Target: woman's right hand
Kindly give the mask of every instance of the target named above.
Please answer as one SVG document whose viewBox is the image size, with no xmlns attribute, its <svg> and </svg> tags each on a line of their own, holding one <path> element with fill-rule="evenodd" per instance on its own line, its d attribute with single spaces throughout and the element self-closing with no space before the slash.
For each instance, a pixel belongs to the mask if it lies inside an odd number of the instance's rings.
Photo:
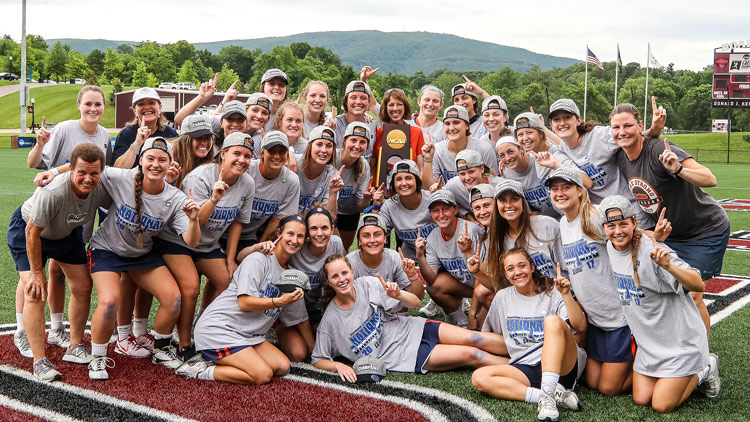
<svg viewBox="0 0 750 422">
<path fill-rule="evenodd" d="M 294 292 L 284 293 L 280 298 L 276 298 L 275 302 L 278 307 L 282 307 L 297 301 L 303 298 L 304 294 L 301 288 L 297 287 Z"/>
<path fill-rule="evenodd" d="M 229 187 L 227 183 L 223 181 L 221 173 L 218 181 L 214 183 L 211 199 L 216 205 L 219 202 Z"/>
<path fill-rule="evenodd" d="M 422 154 L 424 162 L 431 163 L 433 159 L 434 155 L 435 149 L 434 145 L 431 140 L 431 136 L 427 132 L 427 139 L 422 148 Z"/>
<path fill-rule="evenodd" d="M 425 255 L 426 243 L 427 243 L 426 239 L 421 236 L 421 229 L 418 229 L 418 235 L 416 240 L 415 241 L 415 248 L 417 257 L 424 257 Z"/>
<path fill-rule="evenodd" d="M 342 381 L 355 382 L 357 378 L 356 374 L 353 368 L 343 363 L 339 362 L 334 362 L 335 369 Z"/>
<path fill-rule="evenodd" d="M 36 140 L 36 145 L 41 148 L 48 142 L 51 136 L 51 132 L 46 127 L 46 116 L 43 116 L 41 126 L 37 131 Z"/>
<path fill-rule="evenodd" d="M 334 130 L 335 132 L 336 127 L 336 123 L 337 111 L 336 107 L 332 107 L 331 117 L 326 120 L 324 124 L 326 126 Z"/>
</svg>

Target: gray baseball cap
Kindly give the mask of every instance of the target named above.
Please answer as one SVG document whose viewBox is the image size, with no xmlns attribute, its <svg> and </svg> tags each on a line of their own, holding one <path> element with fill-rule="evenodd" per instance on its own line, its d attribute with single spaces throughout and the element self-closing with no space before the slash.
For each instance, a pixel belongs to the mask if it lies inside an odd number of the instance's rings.
<svg viewBox="0 0 750 422">
<path fill-rule="evenodd" d="M 245 107 L 240 101 L 236 100 L 232 100 L 222 105 L 222 112 L 221 119 L 225 119 L 230 116 L 234 114 L 238 114 L 242 115 L 247 120 L 247 115 Z"/>
<path fill-rule="evenodd" d="M 407 160 L 401 160 L 395 163 L 393 167 L 393 175 L 395 176 L 396 173 L 409 173 L 413 175 L 417 178 L 421 178 L 417 164 L 412 160 L 405 159 Z"/>
<path fill-rule="evenodd" d="M 160 97 L 155 89 L 148 87 L 143 87 L 136 90 L 133 95 L 132 100 L 132 105 L 134 105 L 140 100 L 146 98 L 154 99 L 161 102 Z"/>
<path fill-rule="evenodd" d="M 524 193 L 522 184 L 517 181 L 508 179 L 504 179 L 496 185 L 495 190 L 495 199 L 499 198 L 503 193 L 507 191 L 511 191 L 523 197 L 524 197 Z"/>
<path fill-rule="evenodd" d="M 575 184 L 584 188 L 581 174 L 579 170 L 567 167 L 562 167 L 553 171 L 548 178 L 545 183 L 546 186 L 550 186 L 555 179 L 561 179 Z"/>
<path fill-rule="evenodd" d="M 552 104 L 548 116 L 550 118 L 558 111 L 565 111 L 580 117 L 580 112 L 578 107 L 575 102 L 571 99 L 559 99 Z"/>
<path fill-rule="evenodd" d="M 281 272 L 279 278 L 273 282 L 282 293 L 294 292 L 298 287 L 304 290 L 310 290 L 309 277 L 303 272 L 296 269 L 286 269 Z"/>
<path fill-rule="evenodd" d="M 634 208 L 631 202 L 626 198 L 620 195 L 610 195 L 602 200 L 599 206 L 600 210 L 602 210 L 603 214 L 601 223 L 604 224 L 637 216 Z M 621 211 L 622 215 L 607 217 L 607 212 L 617 210 Z"/>
<path fill-rule="evenodd" d="M 483 167 L 484 165 L 481 155 L 478 151 L 469 149 L 464 149 L 456 155 L 455 163 L 458 171 L 460 171 L 475 167 Z M 463 164 L 459 164 L 460 160 L 464 162 Z"/>
<path fill-rule="evenodd" d="M 244 106 L 248 107 L 253 105 L 257 105 L 261 106 L 265 108 L 270 112 L 272 107 L 273 102 L 271 98 L 267 95 L 263 93 L 257 92 L 250 95 L 246 101 Z"/>
<path fill-rule="evenodd" d="M 432 193 L 428 209 L 433 207 L 432 206 L 438 203 L 442 203 L 455 206 L 456 204 L 455 198 L 452 192 L 446 189 L 441 189 Z"/>
<path fill-rule="evenodd" d="M 249 149 L 253 152 L 254 151 L 253 140 L 251 136 L 243 132 L 233 132 L 225 137 L 224 141 L 222 145 L 222 150 L 235 146 L 243 146 Z"/>
<path fill-rule="evenodd" d="M 443 120 L 450 118 L 455 118 L 463 120 L 470 124 L 469 116 L 467 110 L 463 106 L 459 105 L 451 105 L 444 110 Z"/>
<path fill-rule="evenodd" d="M 462 95 L 464 94 L 469 95 L 475 98 L 477 98 L 476 94 L 466 89 L 466 84 L 464 83 L 463 83 L 455 85 L 452 89 L 452 98 L 458 95 Z"/>
<path fill-rule="evenodd" d="M 386 371 L 385 364 L 378 358 L 371 356 L 363 356 L 356 361 L 353 366 L 354 371 L 357 377 L 357 383 L 375 383 L 379 382 L 386 377 Z"/>
<path fill-rule="evenodd" d="M 356 232 L 356 236 L 358 237 L 360 229 L 366 226 L 375 226 L 380 227 L 383 231 L 387 233 L 388 229 L 382 216 L 378 214 L 372 213 L 367 213 L 360 216 Z"/>
<path fill-rule="evenodd" d="M 193 138 L 197 138 L 203 136 L 213 134 L 211 120 L 209 116 L 205 115 L 194 114 L 186 117 L 183 121 L 180 130 L 180 135 L 189 135 Z"/>
<path fill-rule="evenodd" d="M 262 138 L 261 147 L 262 150 L 269 150 L 273 147 L 277 145 L 282 145 L 285 149 L 289 150 L 289 145 L 287 136 L 281 131 L 274 130 L 264 134 L 266 135 Z"/>
<path fill-rule="evenodd" d="M 328 140 L 336 144 L 335 137 L 335 131 L 329 127 L 324 125 L 319 125 L 314 128 L 311 132 L 309 138 L 309 142 L 312 142 L 318 139 L 323 139 Z"/>
<path fill-rule="evenodd" d="M 470 200 L 473 204 L 474 201 L 487 198 L 494 199 L 496 190 L 492 185 L 484 183 L 475 186 L 471 188 L 470 195 Z"/>
<path fill-rule="evenodd" d="M 514 123 L 514 132 L 520 129 L 527 128 L 531 128 L 541 130 L 545 129 L 541 121 L 538 116 L 534 113 L 529 112 L 525 112 L 520 114 L 515 118 Z"/>
<path fill-rule="evenodd" d="M 355 121 L 348 124 L 348 126 L 346 127 L 344 139 L 345 139 L 351 136 L 359 136 L 363 137 L 368 140 L 369 144 L 370 136 L 370 129 L 368 125 L 362 122 Z"/>
<path fill-rule="evenodd" d="M 521 148 L 521 146 L 519 142 L 514 136 L 507 135 L 502 137 L 496 142 L 496 148 L 500 146 L 501 144 L 505 143 L 509 143 Z"/>
<path fill-rule="evenodd" d="M 284 80 L 288 85 L 288 79 L 286 73 L 281 70 L 276 68 L 272 68 L 267 70 L 263 75 L 261 80 L 261 84 L 269 81 L 275 78 L 280 78 Z"/>
<path fill-rule="evenodd" d="M 371 95 L 371 90 L 369 86 L 366 82 L 359 80 L 354 80 L 347 84 L 345 92 L 345 96 L 354 91 L 366 93 L 368 96 Z"/>
<path fill-rule="evenodd" d="M 506 103 L 502 97 L 495 95 L 493 95 L 483 100 L 482 105 L 482 113 L 490 109 L 498 109 L 502 110 L 507 113 L 508 112 L 508 108 Z"/>
<path fill-rule="evenodd" d="M 139 154 L 142 156 L 147 150 L 154 149 L 162 150 L 168 154 L 171 161 L 172 157 L 172 145 L 166 138 L 159 136 L 147 138 L 141 147 Z"/>
</svg>

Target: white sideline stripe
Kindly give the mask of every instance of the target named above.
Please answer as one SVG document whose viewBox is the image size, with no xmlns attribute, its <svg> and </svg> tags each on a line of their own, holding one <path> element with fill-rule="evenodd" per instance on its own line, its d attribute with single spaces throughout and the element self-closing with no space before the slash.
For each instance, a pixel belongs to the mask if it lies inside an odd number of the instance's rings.
<svg viewBox="0 0 750 422">
<path fill-rule="evenodd" d="M 185 418 L 171 413 L 148 407 L 124 400 L 94 391 L 85 389 L 72 385 L 57 381 L 43 384 L 45 385 L 111 405 L 151 416 L 160 418 L 171 421 L 196 421 L 193 419 Z M 14 367 L 10 365 L 0 365 L 0 371 L 1 371 L 37 382 L 33 375 L 26 371 Z"/>
<path fill-rule="evenodd" d="M 733 313 L 750 303 L 750 295 L 747 295 L 742 298 L 734 302 L 722 310 L 716 313 L 710 317 L 710 322 L 712 326 L 718 323 Z"/>
<path fill-rule="evenodd" d="M 386 401 L 407 407 L 418 412 L 430 421 L 447 422 L 448 420 L 443 414 L 421 403 L 408 399 L 392 396 L 388 396 L 378 393 L 357 389 L 306 377 L 294 375 L 288 375 L 283 378 L 295 381 L 325 387 L 331 389 L 340 391 L 355 395 Z"/>
<path fill-rule="evenodd" d="M 1 394 L 0 395 L 0 406 L 4 407 L 28 414 L 50 421 L 71 422 L 80 422 L 81 420 L 69 417 L 69 416 L 43 408 L 25 403 Z"/>
<path fill-rule="evenodd" d="M 731 281 L 738 281 L 734 285 L 718 293 L 709 293 L 718 296 L 725 297 L 743 288 L 744 288 L 750 284 L 747 280 L 743 279 L 737 279 L 733 277 L 720 277 L 723 279 Z"/>
<path fill-rule="evenodd" d="M 497 419 L 493 416 L 484 408 L 470 401 L 441 390 L 394 381 L 388 380 L 384 380 L 380 383 L 384 385 L 434 396 L 450 402 L 467 410 L 478 420 L 483 421 L 492 421 L 497 422 Z M 294 363 L 291 365 L 331 376 L 337 376 L 330 372 L 321 370 L 309 364 L 303 363 Z"/>
</svg>

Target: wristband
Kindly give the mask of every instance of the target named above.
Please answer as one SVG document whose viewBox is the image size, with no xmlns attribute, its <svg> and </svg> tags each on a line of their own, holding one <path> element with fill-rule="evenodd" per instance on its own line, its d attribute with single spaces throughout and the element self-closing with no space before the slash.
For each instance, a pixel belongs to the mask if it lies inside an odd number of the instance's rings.
<svg viewBox="0 0 750 422">
<path fill-rule="evenodd" d="M 271 299 L 272 301 L 272 305 L 274 308 L 278 308 L 277 304 L 276 306 L 275 304 L 273 296 Z"/>
<path fill-rule="evenodd" d="M 469 270 L 470 274 L 474 275 L 478 273 L 480 271 L 478 270 L 475 272 L 470 271 Z"/>
<path fill-rule="evenodd" d="M 412 278 L 408 276 L 407 277 L 408 281 L 412 282 L 418 280 L 419 278 L 419 277 L 418 273 L 415 273 L 413 278 Z"/>
<path fill-rule="evenodd" d="M 671 175 L 676 176 L 683 170 L 683 166 L 681 162 L 679 165 L 679 168 Z"/>
<path fill-rule="evenodd" d="M 213 197 L 210 197 L 209 200 L 215 205 L 217 205 L 217 201 L 214 200 Z"/>
<path fill-rule="evenodd" d="M 138 153 L 135 149 L 133 149 L 132 143 L 130 147 L 129 146 L 129 151 L 130 151 L 135 155 L 136 155 L 137 157 Z"/>
<path fill-rule="evenodd" d="M 52 167 L 54 168 L 50 169 L 50 172 L 55 176 L 59 175 L 59 171 L 56 167 Z"/>
<path fill-rule="evenodd" d="M 430 164 L 432 163 L 432 160 L 424 160 L 423 158 L 423 163 Z"/>
</svg>

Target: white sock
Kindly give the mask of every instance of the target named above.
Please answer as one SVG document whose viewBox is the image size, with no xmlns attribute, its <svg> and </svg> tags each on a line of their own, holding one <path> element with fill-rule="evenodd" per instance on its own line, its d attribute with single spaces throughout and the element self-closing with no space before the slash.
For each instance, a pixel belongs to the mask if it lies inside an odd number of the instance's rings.
<svg viewBox="0 0 750 422">
<path fill-rule="evenodd" d="M 169 333 L 165 334 L 161 334 L 155 331 L 153 336 L 155 340 L 162 339 L 171 338 L 172 336 L 172 332 L 170 331 Z"/>
<path fill-rule="evenodd" d="M 107 351 L 108 343 L 100 344 L 94 343 L 92 340 L 91 345 L 92 355 L 98 357 L 107 355 Z"/>
<path fill-rule="evenodd" d="M 468 318 L 464 312 L 462 311 L 460 306 L 459 305 L 458 309 L 450 313 L 449 314 L 457 324 L 464 322 L 468 323 Z"/>
<path fill-rule="evenodd" d="M 198 374 L 197 378 L 203 380 L 215 381 L 214 380 L 214 372 L 216 368 L 216 366 L 209 366 L 206 370 Z"/>
<path fill-rule="evenodd" d="M 23 313 L 16 313 L 16 321 L 17 325 L 16 332 L 24 331 L 23 317 Z"/>
<path fill-rule="evenodd" d="M 52 313 L 54 314 L 50 314 L 51 322 L 51 328 L 54 329 L 59 327 L 63 325 L 63 313 Z"/>
<path fill-rule="evenodd" d="M 127 324 L 129 325 L 118 325 L 117 328 L 118 336 L 118 340 L 122 341 L 126 340 L 131 336 L 133 332 L 132 328 L 132 324 Z"/>
<path fill-rule="evenodd" d="M 132 332 L 135 337 L 139 337 L 147 333 L 148 325 L 148 318 L 133 318 L 133 328 Z"/>
<path fill-rule="evenodd" d="M 560 377 L 560 375 L 556 373 L 552 372 L 542 372 L 541 389 L 544 392 L 549 394 L 554 393 Z"/>
<path fill-rule="evenodd" d="M 698 383 L 699 385 L 705 380 L 708 375 L 710 370 L 710 366 L 708 364 L 702 371 L 698 373 Z"/>
<path fill-rule="evenodd" d="M 540 389 L 532 387 L 527 387 L 526 393 L 525 402 L 532 403 L 537 403 L 539 402 L 539 398 L 542 393 Z"/>
</svg>

